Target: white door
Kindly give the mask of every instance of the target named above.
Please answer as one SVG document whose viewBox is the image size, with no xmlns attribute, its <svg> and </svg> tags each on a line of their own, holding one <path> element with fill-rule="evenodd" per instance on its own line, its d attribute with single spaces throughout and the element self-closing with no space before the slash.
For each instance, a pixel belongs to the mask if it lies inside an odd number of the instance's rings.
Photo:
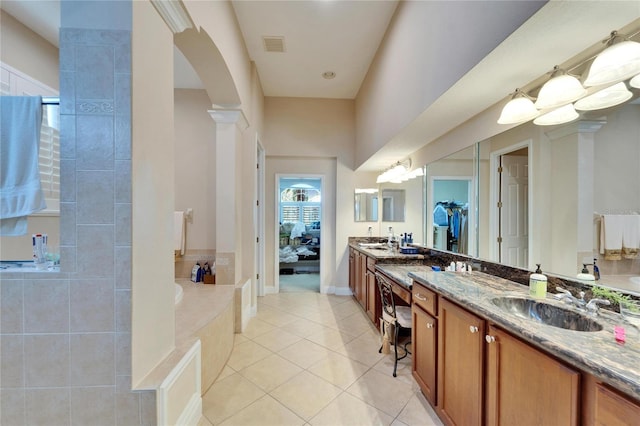
<svg viewBox="0 0 640 426">
<path fill-rule="evenodd" d="M 499 203 L 500 233 L 498 240 L 500 257 L 500 262 L 512 266 L 526 268 L 528 264 L 528 155 L 501 155 L 502 170 L 501 175 L 501 203 Z"/>
</svg>

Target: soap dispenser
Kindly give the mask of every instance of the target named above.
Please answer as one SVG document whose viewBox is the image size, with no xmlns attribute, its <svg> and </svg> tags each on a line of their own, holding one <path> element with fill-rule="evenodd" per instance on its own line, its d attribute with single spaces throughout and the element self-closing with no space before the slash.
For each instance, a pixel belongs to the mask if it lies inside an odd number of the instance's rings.
<svg viewBox="0 0 640 426">
<path fill-rule="evenodd" d="M 545 298 L 547 290 L 547 278 L 542 272 L 540 268 L 541 264 L 536 264 L 537 268 L 534 273 L 530 275 L 529 284 L 529 292 L 530 296 L 538 298 Z"/>
<path fill-rule="evenodd" d="M 587 267 L 587 264 L 583 264 L 583 268 L 581 272 L 577 275 L 577 279 L 585 281 L 595 281 L 595 276 L 589 273 L 589 271 Z"/>
</svg>

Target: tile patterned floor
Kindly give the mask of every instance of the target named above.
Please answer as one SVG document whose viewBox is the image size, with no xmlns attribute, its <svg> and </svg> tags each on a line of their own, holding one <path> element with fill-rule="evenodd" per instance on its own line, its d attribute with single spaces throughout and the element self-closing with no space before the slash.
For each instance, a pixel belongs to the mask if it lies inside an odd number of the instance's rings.
<svg viewBox="0 0 640 426">
<path fill-rule="evenodd" d="M 233 350 L 229 361 L 220 376 L 203 397 L 203 416 L 199 426 L 219 425 L 224 426 L 244 425 L 249 426 L 317 425 L 338 426 L 366 425 L 425 426 L 442 424 L 425 399 L 411 375 L 411 363 L 410 356 L 399 362 L 397 378 L 392 377 L 393 355 L 378 354 L 379 334 L 355 300 L 351 297 L 304 292 L 268 295 L 259 299 L 258 314 L 250 322 L 245 332 L 236 336 Z"/>
</svg>

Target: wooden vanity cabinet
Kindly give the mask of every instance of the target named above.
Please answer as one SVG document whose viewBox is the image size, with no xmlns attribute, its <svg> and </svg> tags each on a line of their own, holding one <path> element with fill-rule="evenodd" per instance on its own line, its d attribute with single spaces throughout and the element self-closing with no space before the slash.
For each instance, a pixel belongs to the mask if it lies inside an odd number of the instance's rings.
<svg viewBox="0 0 640 426">
<path fill-rule="evenodd" d="M 484 381 L 483 381 L 485 321 L 444 298 L 439 297 L 438 304 L 438 335 L 437 410 L 443 421 L 448 424 L 470 426 L 483 424 Z"/>
<path fill-rule="evenodd" d="M 434 407 L 437 403 L 436 395 L 437 379 L 437 320 L 418 305 L 414 303 L 412 309 L 412 374 L 414 378 L 419 385 L 424 395 Z"/>
<path fill-rule="evenodd" d="M 583 374 L 582 397 L 582 424 L 590 426 L 593 425 L 602 426 L 606 425 L 637 426 L 640 422 L 640 401 L 631 398 L 603 383 L 590 374 Z"/>
<path fill-rule="evenodd" d="M 530 424 L 543 425 L 579 425 L 580 373 L 566 366 L 558 361 L 517 338 L 493 326 L 489 326 L 485 339 L 487 343 L 486 362 L 486 425 L 510 425 L 521 424 L 524 419 Z"/>
</svg>

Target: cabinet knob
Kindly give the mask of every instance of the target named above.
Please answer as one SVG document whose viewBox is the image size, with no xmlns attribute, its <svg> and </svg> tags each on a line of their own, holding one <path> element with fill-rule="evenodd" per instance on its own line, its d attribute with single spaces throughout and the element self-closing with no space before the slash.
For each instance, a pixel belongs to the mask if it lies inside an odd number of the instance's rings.
<svg viewBox="0 0 640 426">
<path fill-rule="evenodd" d="M 479 328 L 475 326 L 470 326 L 469 329 L 471 333 L 476 333 L 480 330 L 477 329 Z"/>
<path fill-rule="evenodd" d="M 421 301 L 427 301 L 427 297 L 422 296 L 420 293 L 416 293 L 415 295 L 416 299 L 420 300 Z"/>
<path fill-rule="evenodd" d="M 434 327 L 434 324 L 432 323 L 428 323 L 427 322 L 426 327 L 430 329 Z"/>
<path fill-rule="evenodd" d="M 491 343 L 495 342 L 495 337 L 490 335 L 486 335 L 485 338 L 485 339 L 487 343 Z"/>
</svg>

